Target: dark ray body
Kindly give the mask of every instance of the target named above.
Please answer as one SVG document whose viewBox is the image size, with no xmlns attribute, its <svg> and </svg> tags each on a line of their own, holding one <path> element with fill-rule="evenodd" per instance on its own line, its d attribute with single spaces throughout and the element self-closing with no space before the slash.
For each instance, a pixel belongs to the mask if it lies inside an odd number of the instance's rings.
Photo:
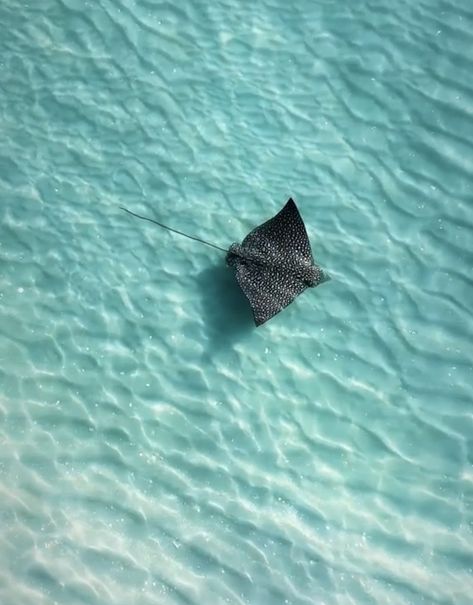
<svg viewBox="0 0 473 605">
<path fill-rule="evenodd" d="M 240 244 L 232 244 L 226 256 L 227 264 L 235 268 L 236 276 L 239 284 L 249 301 L 253 312 L 255 322 L 258 327 L 267 321 L 288 305 L 307 288 L 317 286 L 328 278 L 314 262 L 309 241 L 305 227 L 295 202 L 291 198 L 278 214 L 249 233 Z"/>
</svg>

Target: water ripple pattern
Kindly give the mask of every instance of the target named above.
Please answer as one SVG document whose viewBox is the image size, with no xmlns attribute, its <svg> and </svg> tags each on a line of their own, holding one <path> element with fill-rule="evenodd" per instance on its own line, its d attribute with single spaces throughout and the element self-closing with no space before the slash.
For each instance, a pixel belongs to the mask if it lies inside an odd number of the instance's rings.
<svg viewBox="0 0 473 605">
<path fill-rule="evenodd" d="M 473 273 L 473 87 L 471 73 L 473 6 L 469 0 L 283 2 L 111 0 L 3 0 L 0 13 L 0 603 L 14 605 L 471 605 L 473 592 Z M 307 293 L 258 331 L 220 252 L 169 233 L 119 211 L 122 205 L 226 248 L 279 209 L 293 195 L 305 219 L 317 262 L 330 273 L 333 281 Z"/>
</svg>

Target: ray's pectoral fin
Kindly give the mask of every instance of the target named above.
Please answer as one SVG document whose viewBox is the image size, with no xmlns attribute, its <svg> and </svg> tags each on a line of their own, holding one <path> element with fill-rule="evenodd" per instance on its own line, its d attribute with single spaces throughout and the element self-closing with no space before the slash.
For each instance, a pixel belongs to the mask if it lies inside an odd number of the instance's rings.
<svg viewBox="0 0 473 605">
<path fill-rule="evenodd" d="M 251 231 L 243 240 L 242 245 L 243 250 L 255 251 L 265 254 L 270 258 L 277 259 L 283 258 L 293 263 L 303 262 L 313 264 L 312 251 L 304 223 L 294 200 L 290 198 L 283 208 L 273 217 Z"/>
<path fill-rule="evenodd" d="M 265 268 L 253 265 L 240 264 L 237 268 L 236 275 L 239 284 L 251 306 L 256 326 L 260 326 L 273 317 L 290 304 L 300 294 L 308 287 L 304 282 L 288 272 Z"/>
</svg>

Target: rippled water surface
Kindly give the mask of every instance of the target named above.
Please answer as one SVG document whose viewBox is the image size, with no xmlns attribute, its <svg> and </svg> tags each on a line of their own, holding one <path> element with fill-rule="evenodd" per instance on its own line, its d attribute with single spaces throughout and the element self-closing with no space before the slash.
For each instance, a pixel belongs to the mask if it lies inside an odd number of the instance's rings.
<svg viewBox="0 0 473 605">
<path fill-rule="evenodd" d="M 406 605 L 470 605 L 473 593 L 473 322 L 473 167 L 473 6 L 470 1 L 226 1 L 83 0 L 2 1 L 0 9 L 0 598 L 1 605 Z M 225 247 L 277 211 L 292 194 L 305 219 L 317 262 L 329 272 L 333 281 L 306 292 L 284 312 L 257 330 L 220 252 L 169 233 L 119 211 L 120 204 Z"/>
</svg>

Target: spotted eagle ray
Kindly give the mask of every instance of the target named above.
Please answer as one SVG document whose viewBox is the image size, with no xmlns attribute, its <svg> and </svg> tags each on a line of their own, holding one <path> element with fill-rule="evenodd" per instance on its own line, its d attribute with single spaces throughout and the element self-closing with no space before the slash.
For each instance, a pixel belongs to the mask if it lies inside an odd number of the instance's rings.
<svg viewBox="0 0 473 605">
<path fill-rule="evenodd" d="M 214 244 L 179 231 L 150 218 L 139 215 L 124 208 L 120 209 L 134 216 L 154 223 L 168 230 L 225 252 L 227 265 L 234 268 L 237 281 L 248 300 L 252 310 L 256 326 L 260 326 L 280 312 L 307 288 L 316 286 L 331 278 L 314 262 L 309 239 L 305 226 L 294 200 L 290 198 L 282 209 L 273 217 L 251 231 L 243 240 L 241 244 L 233 243 L 228 250 Z"/>
</svg>

